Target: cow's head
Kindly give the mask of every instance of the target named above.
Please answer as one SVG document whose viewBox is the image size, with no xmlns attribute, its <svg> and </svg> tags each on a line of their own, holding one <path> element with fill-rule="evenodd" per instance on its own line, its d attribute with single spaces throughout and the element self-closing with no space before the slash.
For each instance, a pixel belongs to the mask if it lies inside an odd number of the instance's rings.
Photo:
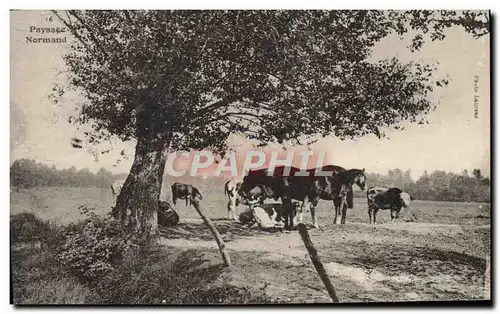
<svg viewBox="0 0 500 314">
<path fill-rule="evenodd" d="M 355 184 L 364 192 L 366 188 L 366 179 L 365 170 L 364 168 L 362 169 L 350 169 L 344 172 L 344 175 L 347 180 L 350 184 Z"/>
<path fill-rule="evenodd" d="M 270 183 L 271 177 L 247 176 L 245 176 L 238 189 L 238 195 L 242 198 L 241 202 L 248 201 L 253 201 L 259 198 L 265 197 L 263 198 L 272 197 L 274 194 L 273 189 L 269 187 L 266 183 Z"/>
<path fill-rule="evenodd" d="M 193 198 L 196 199 L 202 200 L 203 198 L 203 197 L 201 193 L 197 188 L 193 187 Z"/>
<path fill-rule="evenodd" d="M 400 195 L 403 207 L 407 208 L 408 206 L 409 208 L 412 198 L 409 194 L 405 192 L 401 192 Z"/>
<path fill-rule="evenodd" d="M 252 211 L 244 211 L 246 212 L 242 212 L 239 216 L 239 219 L 242 224 L 249 224 L 254 221 L 254 217 Z"/>
<path fill-rule="evenodd" d="M 252 204 L 263 203 L 265 199 L 273 197 L 274 193 L 273 193 L 272 189 L 262 184 L 259 184 L 246 193 L 244 199 L 247 203 L 251 205 Z"/>
</svg>

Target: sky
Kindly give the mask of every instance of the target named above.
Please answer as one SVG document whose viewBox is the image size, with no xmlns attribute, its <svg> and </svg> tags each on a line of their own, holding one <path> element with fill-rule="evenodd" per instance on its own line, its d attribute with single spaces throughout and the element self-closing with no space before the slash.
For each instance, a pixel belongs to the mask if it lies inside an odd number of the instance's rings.
<svg viewBox="0 0 500 314">
<path fill-rule="evenodd" d="M 438 62 L 439 70 L 434 74 L 440 77 L 447 76 L 451 83 L 431 94 L 430 99 L 437 103 L 437 109 L 428 115 L 429 125 L 414 125 L 406 122 L 404 131 L 385 129 L 389 138 L 379 139 L 372 135 L 355 140 L 341 140 L 334 138 L 321 138 L 311 149 L 328 151 L 326 163 L 339 165 L 348 168 L 364 168 L 369 172 L 386 173 L 390 169 L 410 170 L 415 179 L 425 171 L 443 170 L 451 172 L 460 172 L 465 169 L 480 168 L 487 176 L 490 172 L 490 78 L 489 35 L 476 39 L 456 27 L 447 31 L 445 41 L 427 42 L 420 51 L 413 53 L 406 48 L 408 40 L 401 40 L 395 36 L 388 37 L 377 44 L 373 51 L 373 60 L 395 57 L 404 62 L 413 61 Z M 38 44 L 26 43 L 26 36 L 37 35 L 30 32 L 30 27 L 50 27 L 57 24 L 47 21 L 51 13 L 43 11 L 11 11 L 10 119 L 11 146 L 10 154 L 11 162 L 19 158 L 28 158 L 61 168 L 74 166 L 78 169 L 85 168 L 96 171 L 102 166 L 116 173 L 128 172 L 132 163 L 133 144 L 114 141 L 112 153 L 100 155 L 97 160 L 88 149 L 75 149 L 69 144 L 72 137 L 81 136 L 82 131 L 67 121 L 70 114 L 75 112 L 73 107 L 66 105 L 54 105 L 48 98 L 54 83 L 64 81 L 62 56 L 66 50 L 63 44 Z M 117 164 L 122 148 L 130 158 Z M 474 117 L 474 96 L 478 96 L 478 118 Z M 478 92 L 474 92 L 474 80 L 477 75 Z M 241 141 L 240 151 L 250 147 Z"/>
</svg>

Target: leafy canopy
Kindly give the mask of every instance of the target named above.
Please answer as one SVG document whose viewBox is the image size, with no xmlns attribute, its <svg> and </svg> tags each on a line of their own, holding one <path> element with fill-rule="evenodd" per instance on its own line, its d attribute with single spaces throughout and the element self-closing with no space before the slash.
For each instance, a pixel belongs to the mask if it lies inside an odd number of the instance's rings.
<svg viewBox="0 0 500 314">
<path fill-rule="evenodd" d="M 403 120 L 424 123 L 424 116 L 434 107 L 427 97 L 435 84 L 431 73 L 437 69 L 430 65 L 414 63 L 403 64 L 394 59 L 373 63 L 367 61 L 374 44 L 392 32 L 405 33 L 400 24 L 408 19 L 404 12 L 364 11 L 67 11 L 55 12 L 74 35 L 72 49 L 64 58 L 68 67 L 69 85 L 56 87 L 55 94 L 59 96 L 69 89 L 81 93 L 86 101 L 74 122 L 92 124 L 94 131 L 88 134 L 90 142 L 97 142 L 115 135 L 122 139 L 165 139 L 172 150 L 208 149 L 224 152 L 229 134 L 239 134 L 262 143 L 290 141 L 297 144 L 310 143 L 316 135 L 333 135 L 344 139 L 370 134 L 383 135 L 381 127 L 398 126 Z"/>
</svg>

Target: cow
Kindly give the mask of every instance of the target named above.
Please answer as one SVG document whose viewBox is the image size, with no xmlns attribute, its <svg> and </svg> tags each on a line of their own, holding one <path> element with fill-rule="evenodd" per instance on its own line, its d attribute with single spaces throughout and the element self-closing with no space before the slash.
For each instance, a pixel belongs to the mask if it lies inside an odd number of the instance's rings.
<svg viewBox="0 0 500 314">
<path fill-rule="evenodd" d="M 192 199 L 198 198 L 201 200 L 203 199 L 202 195 L 196 187 L 192 186 L 192 185 L 175 182 L 171 187 L 172 193 L 172 201 L 175 207 L 177 199 L 185 199 L 186 201 L 186 206 L 190 205 Z"/>
<path fill-rule="evenodd" d="M 111 192 L 112 190 L 113 199 L 115 202 L 116 205 L 117 196 L 118 197 L 125 182 L 125 180 L 114 180 L 111 185 Z"/>
<path fill-rule="evenodd" d="M 241 186 L 242 183 L 238 181 L 234 180 L 230 180 L 225 183 L 224 188 L 224 193 L 229 199 L 228 204 L 227 202 L 228 218 L 230 220 L 237 220 L 235 208 L 239 205 L 239 202 L 238 191 Z"/>
<path fill-rule="evenodd" d="M 262 204 L 250 205 L 250 209 L 241 213 L 239 217 L 240 222 L 250 227 L 257 222 L 254 214 L 255 208 L 259 208 L 265 211 L 270 220 L 274 222 L 274 226 L 282 221 L 285 214 L 285 208 L 283 204 L 277 203 L 270 203 L 268 204 Z M 295 210 L 302 205 L 298 202 L 294 201 L 292 203 Z M 263 220 L 262 218 L 259 220 Z"/>
<path fill-rule="evenodd" d="M 393 224 L 398 217 L 402 207 L 409 208 L 411 201 L 415 199 L 407 193 L 398 188 L 370 187 L 367 191 L 367 198 L 369 218 L 369 223 L 372 224 L 376 224 L 376 215 L 379 209 L 385 210 L 390 208 L 391 217 L 391 221 Z"/>
<path fill-rule="evenodd" d="M 302 214 L 305 210 L 310 209 L 314 227 L 319 228 L 315 215 L 315 209 L 319 199 L 332 200 L 336 208 L 342 204 L 347 204 L 352 203 L 352 186 L 355 182 L 362 189 L 364 189 L 366 179 L 364 174 L 364 170 L 357 169 L 345 170 L 331 176 L 316 175 L 317 170 L 330 171 L 327 167 L 338 167 L 336 166 L 327 166 L 320 169 L 308 169 L 309 176 L 298 176 L 294 175 L 301 170 L 294 167 L 290 167 L 290 171 L 288 175 L 284 175 L 285 167 L 281 166 L 274 169 L 274 175 L 268 176 L 268 169 L 262 169 L 251 171 L 243 178 L 243 182 L 238 193 L 244 199 L 263 202 L 264 199 L 268 199 L 281 200 L 284 206 L 284 216 L 285 228 L 289 229 L 293 228 L 295 212 L 292 203 L 292 199 L 302 202 L 299 212 L 299 222 L 302 222 Z M 344 203 L 339 201 L 344 199 Z"/>
</svg>

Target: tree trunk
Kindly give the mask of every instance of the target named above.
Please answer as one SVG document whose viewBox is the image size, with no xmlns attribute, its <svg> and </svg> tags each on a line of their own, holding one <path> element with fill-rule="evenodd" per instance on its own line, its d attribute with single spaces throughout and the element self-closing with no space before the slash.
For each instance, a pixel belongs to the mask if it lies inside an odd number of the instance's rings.
<svg viewBox="0 0 500 314">
<path fill-rule="evenodd" d="M 152 234 L 156 234 L 158 227 L 158 209 L 159 199 L 167 154 L 167 147 L 168 139 L 161 134 L 155 134 L 156 136 L 140 137 L 137 142 L 133 165 L 117 199 L 116 205 L 113 211 L 114 218 L 119 219 L 130 231 L 135 230 L 148 231 Z"/>
</svg>

